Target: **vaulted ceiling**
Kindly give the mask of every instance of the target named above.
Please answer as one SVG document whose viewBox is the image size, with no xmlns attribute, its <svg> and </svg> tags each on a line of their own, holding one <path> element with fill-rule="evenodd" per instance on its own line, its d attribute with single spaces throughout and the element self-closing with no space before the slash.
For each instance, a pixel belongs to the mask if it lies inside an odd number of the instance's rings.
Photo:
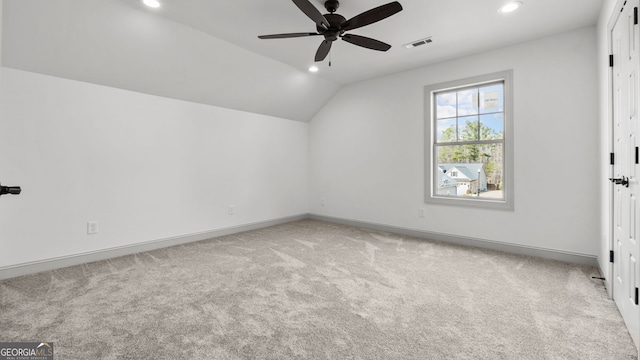
<svg viewBox="0 0 640 360">
<path fill-rule="evenodd" d="M 595 24 L 603 0 L 522 0 L 523 5 L 516 12 L 506 15 L 496 11 L 507 0 L 399 0 L 404 10 L 388 18 L 351 32 L 380 40 L 393 46 L 388 52 L 372 51 L 340 40 L 336 41 L 327 60 L 317 64 L 320 71 L 314 74 L 308 72 L 322 37 L 260 40 L 257 35 L 296 32 L 315 32 L 315 24 L 289 0 L 256 1 L 252 0 L 162 0 L 159 9 L 146 8 L 139 0 L 3 0 L 2 66 L 173 98 L 308 122 L 343 85 L 452 59 Z M 342 0 L 337 12 L 347 19 L 389 1 Z M 431 36 L 433 43 L 409 50 L 402 45 Z M 326 13 L 322 0 L 310 0 L 322 13 Z"/>
</svg>

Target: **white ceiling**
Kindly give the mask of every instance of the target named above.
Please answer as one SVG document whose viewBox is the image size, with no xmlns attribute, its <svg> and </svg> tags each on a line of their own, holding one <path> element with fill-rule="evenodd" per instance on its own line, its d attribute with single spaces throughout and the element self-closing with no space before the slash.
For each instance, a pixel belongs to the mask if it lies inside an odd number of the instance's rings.
<svg viewBox="0 0 640 360">
<path fill-rule="evenodd" d="M 347 84 L 427 65 L 596 24 L 603 0 L 521 0 L 525 3 L 518 11 L 507 16 L 496 11 L 507 0 L 399 0 L 404 10 L 379 22 L 348 32 L 377 39 L 393 46 L 388 52 L 372 51 L 338 40 L 331 50 L 332 67 L 328 68 L 328 60 L 320 63 L 320 72 L 312 75 L 308 70 L 322 37 L 259 40 L 256 36 L 266 34 L 315 31 L 315 24 L 289 0 L 159 0 L 163 5 L 158 9 L 147 8 L 138 0 L 2 0 L 2 66 L 161 96 L 301 121 L 309 121 L 341 87 Z M 338 12 L 347 19 L 391 0 L 342 0 Z M 405 49 L 402 45 L 428 36 L 433 36 L 434 43 L 410 50 Z M 323 0 L 310 0 L 324 13 Z"/>
<path fill-rule="evenodd" d="M 332 67 L 328 69 L 328 61 L 321 62 L 321 76 L 341 84 L 345 84 L 463 56 L 595 24 L 603 1 L 599 0 L 523 0 L 523 6 L 517 11 L 508 15 L 501 14 L 496 10 L 508 0 L 399 0 L 403 7 L 403 11 L 377 23 L 348 32 L 378 39 L 393 46 L 387 53 L 365 49 L 339 40 L 335 42 L 331 52 Z M 303 70 L 311 65 L 317 48 L 323 37 L 259 40 L 256 35 L 296 32 L 315 32 L 315 24 L 289 0 L 256 1 L 252 0 L 160 0 L 163 4 L 157 14 L 188 25 L 252 51 Z M 342 0 L 337 13 L 348 19 L 371 8 L 388 3 L 392 0 Z M 401 45 L 433 35 L 434 42 L 430 45 L 408 50 Z M 324 0 L 310 0 L 323 14 L 327 12 L 324 6 Z"/>
</svg>

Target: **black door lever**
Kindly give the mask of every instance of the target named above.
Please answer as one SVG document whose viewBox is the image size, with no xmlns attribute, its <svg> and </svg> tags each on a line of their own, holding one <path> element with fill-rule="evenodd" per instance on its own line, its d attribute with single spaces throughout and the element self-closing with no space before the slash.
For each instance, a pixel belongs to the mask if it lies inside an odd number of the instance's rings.
<svg viewBox="0 0 640 360">
<path fill-rule="evenodd" d="M 18 186 L 2 186 L 0 183 L 0 195 L 10 194 L 15 195 L 19 195 L 21 192 L 21 188 Z"/>
<path fill-rule="evenodd" d="M 609 180 L 616 184 L 626 186 L 624 187 L 629 187 L 629 178 L 622 176 L 622 178 L 609 178 Z"/>
</svg>

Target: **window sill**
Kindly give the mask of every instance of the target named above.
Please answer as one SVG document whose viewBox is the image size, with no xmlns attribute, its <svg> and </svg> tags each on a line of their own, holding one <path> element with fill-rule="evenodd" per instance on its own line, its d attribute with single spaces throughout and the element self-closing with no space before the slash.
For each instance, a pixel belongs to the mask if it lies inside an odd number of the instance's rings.
<svg viewBox="0 0 640 360">
<path fill-rule="evenodd" d="M 457 206 L 460 206 L 468 208 L 478 208 L 492 210 L 514 211 L 514 203 L 507 200 L 500 199 L 480 198 L 474 196 L 464 197 L 430 196 L 425 199 L 425 204 Z"/>
</svg>

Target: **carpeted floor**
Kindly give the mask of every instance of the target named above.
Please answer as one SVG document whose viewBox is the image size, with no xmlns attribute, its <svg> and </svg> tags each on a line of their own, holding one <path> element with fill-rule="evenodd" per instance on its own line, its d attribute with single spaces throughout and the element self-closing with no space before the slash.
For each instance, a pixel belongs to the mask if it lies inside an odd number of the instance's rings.
<svg viewBox="0 0 640 360">
<path fill-rule="evenodd" d="M 310 220 L 303 221 L 130 256 L 0 281 L 0 341 L 54 341 L 55 359 L 581 359 L 637 359 L 637 352 L 614 303 L 608 299 L 601 280 L 593 280 L 597 269 L 477 249 L 454 246 L 380 232 Z"/>
</svg>

